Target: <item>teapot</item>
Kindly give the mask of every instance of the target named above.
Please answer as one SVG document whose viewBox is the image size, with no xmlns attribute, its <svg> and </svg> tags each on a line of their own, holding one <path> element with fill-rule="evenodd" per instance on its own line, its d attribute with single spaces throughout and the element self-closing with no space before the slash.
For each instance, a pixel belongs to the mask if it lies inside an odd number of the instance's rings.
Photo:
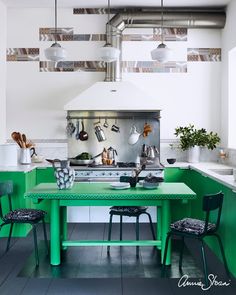
<svg viewBox="0 0 236 295">
<path fill-rule="evenodd" d="M 137 143 L 141 134 L 137 131 L 137 129 L 135 125 L 134 124 L 131 128 L 131 132 L 129 137 L 128 142 L 130 145 L 133 145 Z"/>
</svg>

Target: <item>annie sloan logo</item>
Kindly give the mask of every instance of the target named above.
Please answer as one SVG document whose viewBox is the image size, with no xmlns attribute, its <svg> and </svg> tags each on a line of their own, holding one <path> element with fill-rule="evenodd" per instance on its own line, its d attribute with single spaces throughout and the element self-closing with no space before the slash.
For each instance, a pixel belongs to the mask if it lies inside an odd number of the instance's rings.
<svg viewBox="0 0 236 295">
<path fill-rule="evenodd" d="M 201 281 L 197 281 L 197 282 L 189 280 L 189 276 L 188 275 L 184 275 L 179 279 L 178 283 L 178 287 L 185 287 L 196 286 L 200 287 L 203 291 L 207 291 L 208 290 L 213 286 L 223 287 L 224 286 L 229 286 L 230 284 L 230 279 L 228 282 L 219 280 L 217 280 L 217 275 L 211 274 L 209 274 L 208 277 L 208 286 L 207 286 Z"/>
</svg>

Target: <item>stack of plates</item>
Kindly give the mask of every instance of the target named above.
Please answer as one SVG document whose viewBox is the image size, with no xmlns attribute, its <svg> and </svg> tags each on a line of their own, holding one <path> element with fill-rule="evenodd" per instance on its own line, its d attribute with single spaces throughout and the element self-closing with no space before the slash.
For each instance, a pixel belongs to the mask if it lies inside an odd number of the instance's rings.
<svg viewBox="0 0 236 295">
<path fill-rule="evenodd" d="M 130 184 L 129 183 L 121 182 L 114 182 L 109 185 L 114 189 L 126 189 L 130 188 Z"/>
</svg>

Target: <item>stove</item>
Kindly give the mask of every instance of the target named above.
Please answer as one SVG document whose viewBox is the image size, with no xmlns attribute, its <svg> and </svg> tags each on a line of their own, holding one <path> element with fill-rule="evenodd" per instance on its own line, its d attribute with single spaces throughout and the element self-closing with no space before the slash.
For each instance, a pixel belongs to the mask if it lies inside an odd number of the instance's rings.
<svg viewBox="0 0 236 295">
<path fill-rule="evenodd" d="M 136 163 L 130 163 L 118 162 L 117 165 L 101 165 L 91 166 L 91 165 L 86 167 L 82 166 L 77 166 L 73 167 L 75 171 L 75 181 L 78 182 L 114 182 L 119 181 L 120 177 L 123 176 L 132 176 L 132 170 L 136 167 Z M 139 177 L 144 177 L 151 173 L 155 176 L 160 177 L 164 177 L 164 171 L 163 167 L 154 167 L 150 168 L 148 167 L 140 173 Z"/>
</svg>

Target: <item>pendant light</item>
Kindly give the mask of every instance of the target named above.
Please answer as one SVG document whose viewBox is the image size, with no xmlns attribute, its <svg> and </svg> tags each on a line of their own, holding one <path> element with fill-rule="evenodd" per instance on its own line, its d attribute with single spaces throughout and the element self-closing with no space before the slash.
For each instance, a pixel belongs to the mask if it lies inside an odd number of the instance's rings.
<svg viewBox="0 0 236 295">
<path fill-rule="evenodd" d="M 167 47 L 163 42 L 164 37 L 163 34 L 163 0 L 161 0 L 161 44 L 159 44 L 157 48 L 151 51 L 151 56 L 153 60 L 156 60 L 160 62 L 164 62 L 169 61 L 172 55 L 172 50 Z"/>
<path fill-rule="evenodd" d="M 57 0 L 55 0 L 55 17 L 54 40 L 55 42 L 49 48 L 45 49 L 45 55 L 48 60 L 56 62 L 63 60 L 66 58 L 66 51 L 59 43 L 58 44 L 56 39 L 57 29 Z"/>
<path fill-rule="evenodd" d="M 106 40 L 106 44 L 101 48 L 100 49 L 99 53 L 100 57 L 101 60 L 105 62 L 110 63 L 115 61 L 118 59 L 120 54 L 120 50 L 112 46 L 112 44 L 107 41 L 109 40 Z M 107 22 L 109 29 L 109 34 L 111 37 L 111 32 L 109 24 L 110 18 L 110 0 L 108 0 L 108 22 Z M 108 31 L 107 34 L 108 36 Z"/>
</svg>

